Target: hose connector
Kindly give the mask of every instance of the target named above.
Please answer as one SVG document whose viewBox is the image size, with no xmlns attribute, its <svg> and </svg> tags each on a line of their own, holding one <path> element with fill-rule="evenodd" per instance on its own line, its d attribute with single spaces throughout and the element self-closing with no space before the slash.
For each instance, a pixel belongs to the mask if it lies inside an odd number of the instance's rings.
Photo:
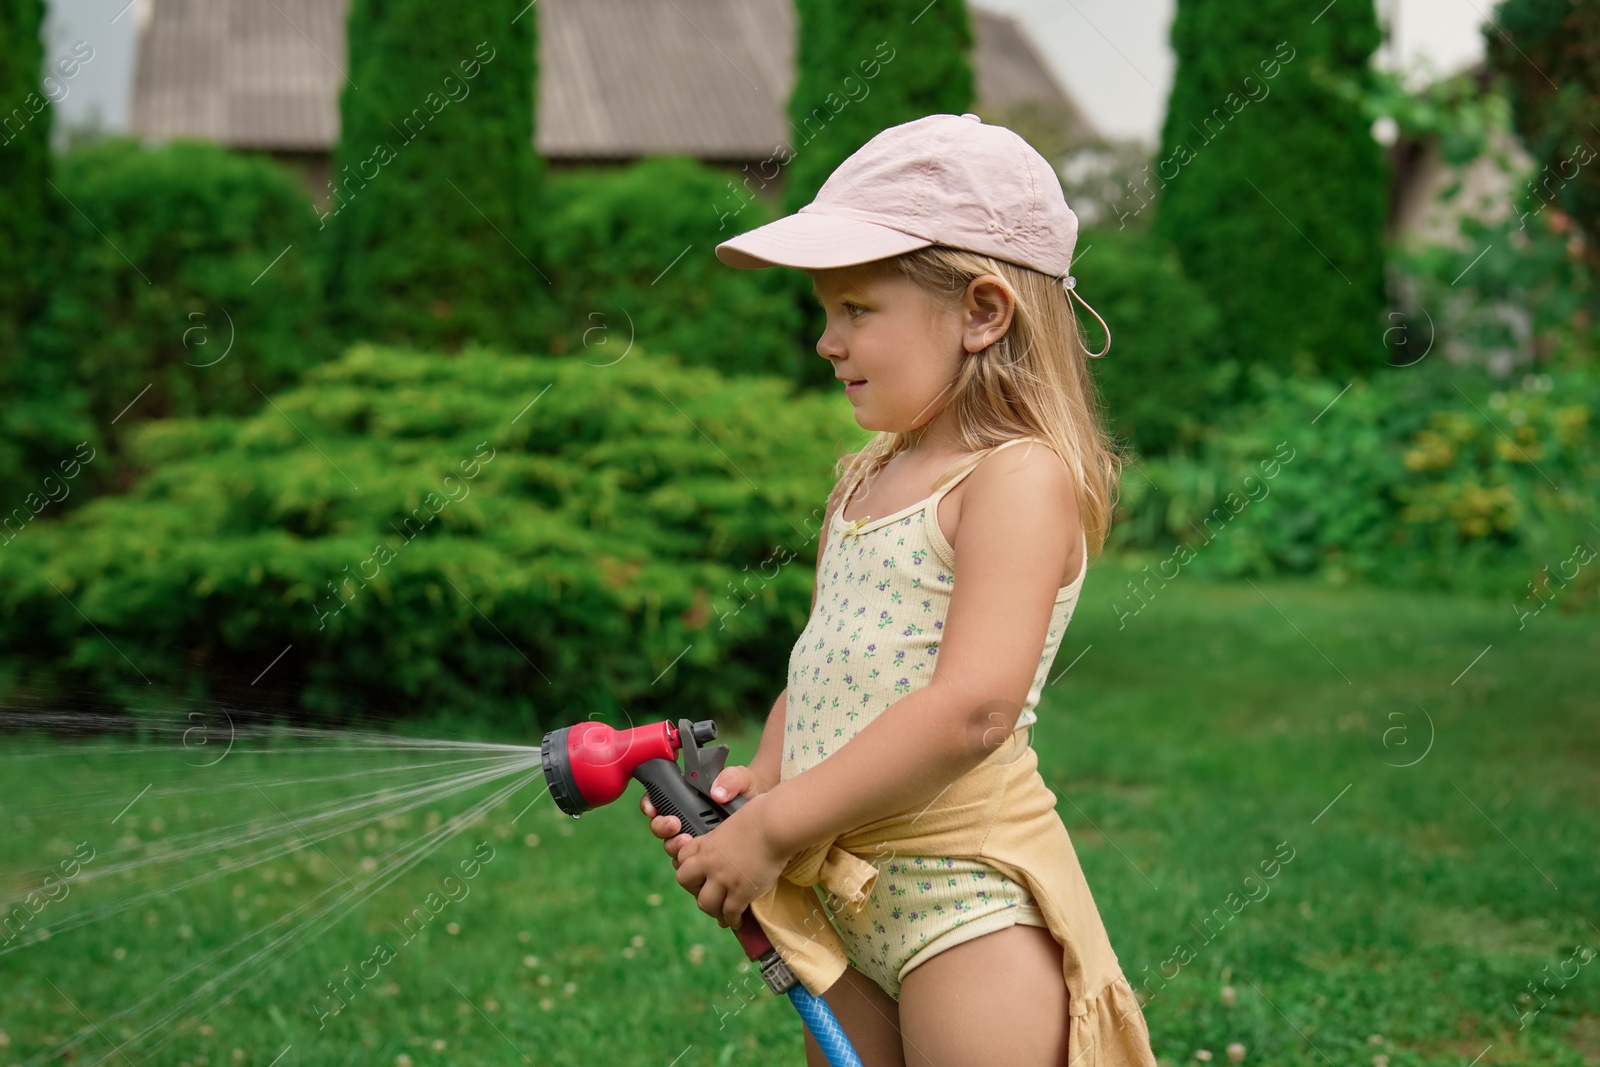
<svg viewBox="0 0 1600 1067">
<path fill-rule="evenodd" d="M 776 994 L 786 994 L 798 981 L 791 969 L 774 948 L 763 954 L 759 961 L 762 976 L 769 988 Z"/>
</svg>

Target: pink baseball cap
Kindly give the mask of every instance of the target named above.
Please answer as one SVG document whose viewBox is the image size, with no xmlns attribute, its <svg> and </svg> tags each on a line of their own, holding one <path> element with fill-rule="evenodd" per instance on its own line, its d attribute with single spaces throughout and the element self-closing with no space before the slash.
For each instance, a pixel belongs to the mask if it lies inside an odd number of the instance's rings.
<svg viewBox="0 0 1600 1067">
<path fill-rule="evenodd" d="M 1054 168 L 1020 136 L 1006 127 L 984 123 L 977 114 L 932 114 L 882 131 L 837 167 L 810 203 L 789 215 L 718 244 L 716 254 L 723 263 L 743 270 L 779 265 L 813 270 L 845 267 L 896 256 L 935 244 L 984 254 L 1058 278 L 1067 292 L 1106 325 L 1077 292 L 1069 270 L 1079 230 L 1078 218 L 1067 204 Z"/>
</svg>

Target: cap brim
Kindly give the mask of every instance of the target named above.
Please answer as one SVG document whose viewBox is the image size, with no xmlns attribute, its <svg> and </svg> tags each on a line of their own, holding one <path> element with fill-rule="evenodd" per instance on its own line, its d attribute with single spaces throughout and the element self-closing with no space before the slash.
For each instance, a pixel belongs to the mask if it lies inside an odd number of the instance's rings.
<svg viewBox="0 0 1600 1067">
<path fill-rule="evenodd" d="M 936 242 L 874 223 L 802 210 L 798 213 L 781 218 L 721 243 L 715 249 L 717 257 L 727 265 L 744 269 L 785 266 L 807 269 L 828 269 L 850 266 L 895 256 L 929 246 Z"/>
</svg>

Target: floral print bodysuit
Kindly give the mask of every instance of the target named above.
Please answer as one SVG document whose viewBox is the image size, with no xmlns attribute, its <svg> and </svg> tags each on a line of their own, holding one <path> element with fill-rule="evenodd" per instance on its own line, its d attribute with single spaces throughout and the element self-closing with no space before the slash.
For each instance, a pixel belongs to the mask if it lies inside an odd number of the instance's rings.
<svg viewBox="0 0 1600 1067">
<path fill-rule="evenodd" d="M 845 522 L 842 503 L 833 516 L 819 571 L 815 609 L 791 652 L 781 778 L 785 780 L 815 765 L 853 738 L 878 713 L 931 680 L 955 580 L 954 553 L 936 522 L 939 502 L 972 468 L 921 502 L 886 517 Z M 858 912 L 828 910 L 825 894 L 818 894 L 851 954 L 851 963 L 897 1000 L 903 975 L 938 951 L 1013 923 L 1047 925 L 1027 890 L 982 862 L 958 857 L 891 856 L 879 861 L 879 875 L 867 904 Z M 1075 581 L 1058 590 L 1039 666 L 1016 728 L 1023 729 L 1037 721 L 1034 710 L 1087 573 L 1087 539 L 1083 567 Z"/>
</svg>

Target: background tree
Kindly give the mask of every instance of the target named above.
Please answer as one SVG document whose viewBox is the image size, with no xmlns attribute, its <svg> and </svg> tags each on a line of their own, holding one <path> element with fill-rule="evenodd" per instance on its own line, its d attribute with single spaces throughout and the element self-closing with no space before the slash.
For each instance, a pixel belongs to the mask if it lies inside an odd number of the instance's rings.
<svg viewBox="0 0 1600 1067">
<path fill-rule="evenodd" d="M 45 206 L 48 195 L 49 143 L 52 115 L 49 99 L 41 84 L 43 49 L 41 27 L 45 12 L 45 0 L 0 0 L 0 354 L 18 351 L 22 326 L 37 310 L 39 296 L 38 273 L 33 269 L 49 229 Z"/>
<path fill-rule="evenodd" d="M 1588 237 L 1590 261 L 1600 266 L 1600 134 L 1594 123 L 1600 112 L 1600 6 L 1561 0 L 1507 0 L 1497 9 L 1496 20 L 1483 28 L 1490 65 L 1508 80 L 1514 125 L 1526 149 L 1542 169 L 1533 178 L 1528 191 L 1533 211 L 1550 202 L 1572 218 Z"/>
<path fill-rule="evenodd" d="M 1312 367 L 1337 377 L 1382 366 L 1383 235 L 1386 213 L 1387 167 L 1367 121 L 1343 87 L 1367 77 L 1368 61 L 1381 38 L 1371 0 L 1339 3 L 1309 20 L 1304 5 L 1286 0 L 1263 0 L 1243 19 L 1236 7 L 1211 0 L 1180 0 L 1170 38 L 1179 61 L 1163 130 L 1161 153 L 1152 171 L 1161 187 L 1155 231 L 1175 244 L 1186 274 L 1200 285 L 1223 315 L 1224 337 L 1243 362 Z"/>
<path fill-rule="evenodd" d="M 834 168 L 883 129 L 930 114 L 968 112 L 973 104 L 972 34 L 965 4 L 959 0 L 934 3 L 908 21 L 906 5 L 889 0 L 796 0 L 797 30 L 796 80 L 788 104 L 793 161 L 787 166 L 783 211 L 788 215 L 811 201 Z M 806 309 L 800 340 L 799 382 L 804 385 L 834 387 L 832 371 L 813 352 L 823 322 L 802 281 L 795 290 Z"/>
<path fill-rule="evenodd" d="M 49 187 L 52 106 L 41 79 L 45 67 L 41 28 L 46 8 L 44 0 L 0 0 L 0 397 L 0 486 L 9 507 L 18 494 L 36 488 L 35 477 L 54 472 L 40 469 L 66 437 L 80 429 L 81 420 L 73 419 L 59 367 L 31 365 L 27 357 L 26 333 L 39 314 L 48 286 L 46 265 L 52 244 L 50 235 L 59 202 Z"/>
<path fill-rule="evenodd" d="M 341 137 L 333 156 L 332 198 L 325 217 L 330 292 L 335 328 L 344 339 L 367 338 L 455 350 L 467 339 L 512 344 L 525 336 L 528 311 L 544 301 L 530 221 L 541 167 L 533 151 L 536 19 L 514 0 L 469 4 L 441 20 L 437 6 L 421 0 L 354 0 L 348 17 L 349 76 L 341 92 Z"/>
</svg>

